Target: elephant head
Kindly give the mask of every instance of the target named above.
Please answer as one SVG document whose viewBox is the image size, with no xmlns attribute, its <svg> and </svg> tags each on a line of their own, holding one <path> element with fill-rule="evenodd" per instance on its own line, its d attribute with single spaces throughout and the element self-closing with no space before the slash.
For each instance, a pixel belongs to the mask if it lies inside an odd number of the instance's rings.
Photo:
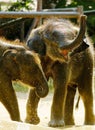
<svg viewBox="0 0 95 130">
<path fill-rule="evenodd" d="M 80 18 L 80 29 L 78 34 L 78 30 L 76 28 L 70 21 L 57 19 L 56 21 L 52 20 L 36 29 L 33 30 L 29 37 L 27 42 L 27 46 L 32 50 L 33 50 L 41 55 L 45 55 L 49 56 L 52 60 L 58 60 L 62 62 L 64 62 L 68 61 L 68 59 L 67 57 L 69 52 L 71 52 L 80 46 L 81 49 L 77 51 L 73 51 L 77 53 L 77 52 L 84 51 L 87 47 L 88 49 L 88 45 L 85 43 L 83 41 L 85 35 L 86 21 L 86 16 L 84 15 L 83 14 Z M 77 33 L 77 36 L 76 34 Z"/>
<path fill-rule="evenodd" d="M 35 89 L 37 91 L 35 91 L 39 98 L 40 97 L 45 97 L 48 93 L 48 86 L 47 81 L 44 74 L 40 64 L 40 61 L 36 53 L 35 55 L 34 52 L 32 52 L 24 48 L 18 49 L 18 47 L 14 46 L 14 48 L 8 49 L 7 50 L 3 52 L 3 54 L 1 58 L 2 66 L 2 72 L 3 70 L 5 74 L 9 77 L 11 81 L 14 80 L 19 80 L 24 83 L 30 86 L 30 87 Z"/>
</svg>

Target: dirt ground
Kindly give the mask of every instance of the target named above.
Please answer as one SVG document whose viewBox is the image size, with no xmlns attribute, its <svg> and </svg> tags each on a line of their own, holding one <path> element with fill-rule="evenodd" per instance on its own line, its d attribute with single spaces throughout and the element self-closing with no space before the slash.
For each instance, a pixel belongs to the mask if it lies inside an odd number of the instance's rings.
<svg viewBox="0 0 95 130">
<path fill-rule="evenodd" d="M 39 104 L 38 111 L 39 116 L 41 120 L 41 121 L 39 125 L 39 126 L 43 126 L 47 127 L 48 125 L 48 124 L 50 117 L 50 111 L 52 100 L 53 95 L 51 92 L 48 96 L 42 99 L 41 100 Z M 28 93 L 24 93 L 18 92 L 17 94 L 19 106 L 20 110 L 21 118 L 24 122 L 24 120 L 26 116 L 26 103 L 28 95 Z M 84 117 L 84 110 L 83 105 L 81 100 L 80 99 L 79 106 L 78 110 L 74 110 L 74 114 L 75 120 L 76 125 L 83 125 Z M 0 103 L 0 120 L 9 121 L 11 120 L 9 115 L 4 106 Z M 75 99 L 75 103 L 77 100 L 77 96 Z"/>
</svg>

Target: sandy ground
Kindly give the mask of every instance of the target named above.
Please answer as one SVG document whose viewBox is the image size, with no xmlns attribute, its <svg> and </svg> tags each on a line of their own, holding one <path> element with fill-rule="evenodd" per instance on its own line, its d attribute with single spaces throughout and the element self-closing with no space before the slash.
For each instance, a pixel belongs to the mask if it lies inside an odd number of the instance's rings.
<svg viewBox="0 0 95 130">
<path fill-rule="evenodd" d="M 47 128 L 50 117 L 50 110 L 52 101 L 52 97 L 53 95 L 51 92 L 48 96 L 42 99 L 41 100 L 39 104 L 38 111 L 39 116 L 41 120 L 40 124 L 38 125 L 41 126 L 46 126 Z M 18 101 L 20 109 L 21 118 L 24 122 L 24 120 L 26 116 L 26 103 L 28 95 L 28 93 L 17 93 Z M 74 113 L 75 121 L 76 125 L 82 125 L 84 120 L 84 110 L 83 105 L 81 99 L 80 101 L 78 110 L 75 110 Z M 6 121 L 10 121 L 11 120 L 9 115 L 4 106 L 0 103 L 0 120 Z M 75 103 L 76 101 L 78 99 L 75 99 Z"/>
</svg>

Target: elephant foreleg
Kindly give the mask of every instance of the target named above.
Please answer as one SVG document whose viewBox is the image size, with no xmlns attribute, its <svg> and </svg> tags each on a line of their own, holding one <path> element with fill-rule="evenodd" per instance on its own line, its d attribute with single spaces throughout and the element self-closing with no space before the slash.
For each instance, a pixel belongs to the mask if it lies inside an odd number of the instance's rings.
<svg viewBox="0 0 95 130">
<path fill-rule="evenodd" d="M 65 104 L 64 115 L 65 125 L 74 125 L 73 111 L 74 107 L 73 109 L 74 105 L 74 98 L 76 93 L 76 89 L 77 85 L 69 84 L 67 90 L 67 94 Z"/>
<path fill-rule="evenodd" d="M 21 121 L 20 118 L 19 110 L 18 105 L 18 104 L 15 92 L 12 86 L 12 83 L 8 81 L 7 83 L 6 79 L 4 82 L 0 82 L 0 100 L 5 107 L 8 111 L 12 120 L 17 121 Z"/>
<path fill-rule="evenodd" d="M 39 116 L 38 118 L 37 111 L 38 105 L 40 98 L 38 97 L 37 96 L 35 92 L 36 91 L 31 89 L 29 93 L 29 95 L 26 108 L 27 112 L 27 116 L 26 117 L 25 122 L 33 124 L 38 124 L 40 121 Z"/>
<path fill-rule="evenodd" d="M 63 66 L 60 64 L 59 63 L 57 67 L 55 66 L 53 73 L 54 73 L 53 77 L 54 87 L 54 92 L 53 101 L 51 109 L 51 119 L 49 123 L 49 126 L 53 127 L 57 127 L 64 126 L 64 120 L 63 116 L 64 106 L 66 94 L 66 83 L 67 79 L 65 75 L 67 74 L 65 70 L 67 69 L 66 68 L 65 66 L 64 68 L 66 69 L 64 70 L 63 70 Z"/>
<path fill-rule="evenodd" d="M 58 89 L 59 90 L 55 90 L 54 94 L 53 101 L 51 109 L 51 119 L 48 125 L 52 127 L 57 127 L 64 126 L 63 112 L 63 107 L 64 97 L 63 90 L 58 91 L 60 90 Z"/>
</svg>

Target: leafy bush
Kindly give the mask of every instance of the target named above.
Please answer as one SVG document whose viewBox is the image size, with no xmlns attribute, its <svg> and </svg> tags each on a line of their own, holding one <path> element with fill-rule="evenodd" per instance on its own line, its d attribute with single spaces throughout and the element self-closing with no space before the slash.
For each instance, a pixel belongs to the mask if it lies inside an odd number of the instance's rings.
<svg viewBox="0 0 95 130">
<path fill-rule="evenodd" d="M 81 5 L 84 7 L 84 10 L 90 10 L 95 9 L 95 1 L 93 0 L 85 0 L 87 1 L 83 0 L 72 0 L 70 4 L 66 5 L 69 7 L 75 7 Z"/>
<path fill-rule="evenodd" d="M 27 92 L 28 91 L 28 87 L 24 85 L 19 84 L 21 83 L 13 82 L 13 87 L 16 92 Z"/>
<path fill-rule="evenodd" d="M 17 2 L 16 2 L 6 10 L 11 11 L 23 11 L 32 10 L 32 6 L 31 5 L 33 4 L 33 0 L 17 0 Z"/>
</svg>

